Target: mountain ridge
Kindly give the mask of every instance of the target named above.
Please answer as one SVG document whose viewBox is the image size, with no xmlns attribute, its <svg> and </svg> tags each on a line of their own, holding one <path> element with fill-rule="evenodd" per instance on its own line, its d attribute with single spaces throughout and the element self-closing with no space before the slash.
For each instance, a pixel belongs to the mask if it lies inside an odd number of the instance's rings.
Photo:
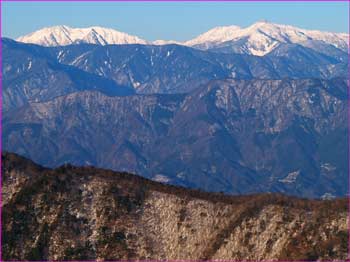
<svg viewBox="0 0 350 262">
<path fill-rule="evenodd" d="M 231 26 L 215 28 L 217 31 L 208 31 L 196 38 L 186 42 L 187 45 L 196 46 L 201 49 L 209 49 L 215 47 L 225 45 L 230 45 L 240 47 L 235 51 L 245 53 L 261 56 L 265 55 L 269 53 L 282 43 L 291 43 L 303 45 L 305 41 L 315 40 L 320 41 L 320 40 L 335 47 L 347 52 L 348 48 L 348 39 L 349 35 L 344 33 L 334 33 L 315 30 L 307 30 L 288 25 L 276 24 L 264 21 L 260 21 L 246 28 L 234 28 L 233 31 Z M 223 33 L 217 35 L 218 30 Z M 228 37 L 225 33 L 229 33 Z"/>
<path fill-rule="evenodd" d="M 338 261 L 347 259 L 348 234 L 347 198 L 323 201 L 301 199 L 275 194 L 265 194 L 246 196 L 229 196 L 218 193 L 209 193 L 161 184 L 135 175 L 88 167 L 75 167 L 67 164 L 56 169 L 46 169 L 29 160 L 12 153 L 2 153 L 2 210 L 3 222 L 2 255 L 5 260 L 104 260 L 195 259 L 212 260 L 216 259 L 245 260 L 317 260 Z"/>
<path fill-rule="evenodd" d="M 83 43 L 87 43 L 103 45 L 110 44 L 131 44 L 136 43 L 143 44 L 147 44 L 148 42 L 140 38 L 112 29 L 95 26 L 84 28 L 73 28 L 63 25 L 58 26 L 47 27 L 18 38 L 16 40 L 20 42 L 31 43 L 35 43 L 40 45 L 49 46 L 67 45 L 72 44 Z"/>
<path fill-rule="evenodd" d="M 346 126 L 347 54 L 339 49 L 317 42 L 308 42 L 308 46 L 324 49 L 325 53 L 297 44 L 281 44 L 266 56 L 258 56 L 201 50 L 173 44 L 160 46 L 137 44 L 116 45 L 76 44 L 66 46 L 46 47 L 3 39 L 3 79 L 4 83 L 3 132 L 2 143 L 5 149 L 28 156 L 41 164 L 56 166 L 68 161 L 76 164 L 87 163 L 116 170 L 131 171 L 152 179 L 193 188 L 244 194 L 255 192 L 280 192 L 309 197 L 341 196 L 346 194 L 347 176 Z"/>
<path fill-rule="evenodd" d="M 281 45 L 268 55 L 260 57 L 244 54 L 229 54 L 212 52 L 174 44 L 161 46 L 134 44 L 105 46 L 89 44 L 70 45 L 61 47 L 45 47 L 34 44 L 27 44 L 4 38 L 2 41 L 4 53 L 3 61 L 4 97 L 5 111 L 11 107 L 22 105 L 29 100 L 42 101 L 48 97 L 55 97 L 55 93 L 64 94 L 73 90 L 79 90 L 94 85 L 98 89 L 116 93 L 122 95 L 137 93 L 142 94 L 167 93 L 187 93 L 197 88 L 210 80 L 235 78 L 240 79 L 275 79 L 290 78 L 294 79 L 311 78 L 329 79 L 347 76 L 347 56 L 343 51 L 331 49 L 327 51 L 328 55 L 303 46 L 288 44 Z M 73 70 L 79 74 L 87 77 L 76 77 L 72 75 Z M 74 82 L 81 85 L 68 90 Z M 46 77 L 56 77 L 48 83 Z M 62 85 L 68 78 L 70 84 Z M 52 86 L 56 79 L 57 87 Z M 88 79 L 94 79 L 97 81 L 85 81 Z"/>
<path fill-rule="evenodd" d="M 250 54 L 260 56 L 268 54 L 281 43 L 295 43 L 303 45 L 307 41 L 320 41 L 333 46 L 345 52 L 348 52 L 348 39 L 349 35 L 345 33 L 335 33 L 316 30 L 308 30 L 288 25 L 276 24 L 263 21 L 259 21 L 250 26 L 245 28 L 241 28 L 236 25 L 216 27 L 190 40 L 185 41 L 157 40 L 152 42 L 141 39 L 113 29 L 99 27 L 79 28 L 72 28 L 65 26 L 56 26 L 42 29 L 24 36 L 17 38 L 18 41 L 29 43 L 34 43 L 46 46 L 62 46 L 81 42 L 98 44 L 102 45 L 111 44 L 134 44 L 132 43 L 162 45 L 172 43 L 193 47 L 206 50 L 207 49 L 216 48 L 223 45 L 233 47 L 234 52 Z"/>
<path fill-rule="evenodd" d="M 169 183 L 213 191 L 245 194 L 255 192 L 281 192 L 308 197 L 321 197 L 327 193 L 337 196 L 346 194 L 347 177 L 346 150 L 346 80 L 341 79 L 329 81 L 312 79 L 306 80 L 215 80 L 188 94 L 155 94 L 120 97 L 109 97 L 96 91 L 86 91 L 59 97 L 46 102 L 32 103 L 11 112 L 5 112 L 3 116 L 3 145 L 4 149 L 25 155 L 42 164 L 53 167 L 69 162 L 80 165 L 87 163 L 116 170 L 133 172 L 152 179 L 166 178 Z M 287 144 L 287 151 L 282 148 Z"/>
</svg>

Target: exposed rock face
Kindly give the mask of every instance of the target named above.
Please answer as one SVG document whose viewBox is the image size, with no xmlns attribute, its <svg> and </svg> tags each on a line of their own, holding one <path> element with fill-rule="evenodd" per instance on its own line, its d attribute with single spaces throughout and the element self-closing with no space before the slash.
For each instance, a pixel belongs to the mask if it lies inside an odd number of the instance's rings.
<svg viewBox="0 0 350 262">
<path fill-rule="evenodd" d="M 222 191 L 232 193 L 277 192 L 307 197 L 320 197 L 327 193 L 336 196 L 345 196 L 347 189 L 347 85 L 346 80 L 336 79 L 330 81 L 310 79 L 298 80 L 283 79 L 285 80 L 221 80 L 213 81 L 188 94 L 156 95 L 139 95 L 123 97 L 110 97 L 98 92 L 85 91 L 71 94 L 40 103 L 32 103 L 19 109 L 3 114 L 3 146 L 6 150 L 24 155 L 45 166 L 56 167 L 67 162 L 77 165 L 89 165 L 136 173 L 149 178 L 183 186 L 201 188 L 207 191 Z"/>
<path fill-rule="evenodd" d="M 236 197 L 190 190 L 161 184 L 134 175 L 87 167 L 78 168 L 66 165 L 53 170 L 43 168 L 17 155 L 5 153 L 2 157 L 3 200 L 2 204 L 3 234 L 2 244 L 3 260 L 73 260 L 162 259 L 214 259 L 261 260 L 265 259 L 294 260 L 345 260 L 347 255 L 348 237 L 347 228 L 347 199 L 327 201 L 305 200 L 279 195 L 269 194 Z"/>
</svg>

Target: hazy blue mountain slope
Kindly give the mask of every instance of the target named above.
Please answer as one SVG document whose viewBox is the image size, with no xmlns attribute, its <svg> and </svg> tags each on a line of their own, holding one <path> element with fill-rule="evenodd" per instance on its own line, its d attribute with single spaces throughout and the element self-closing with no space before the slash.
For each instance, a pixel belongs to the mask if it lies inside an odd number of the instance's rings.
<svg viewBox="0 0 350 262">
<path fill-rule="evenodd" d="M 3 125 L 3 148 L 27 156 L 39 163 L 50 166 L 57 166 L 67 162 L 79 165 L 91 164 L 116 170 L 125 170 L 158 180 L 214 191 L 223 191 L 233 193 L 242 193 L 275 191 L 310 197 L 319 197 L 327 193 L 335 195 L 345 195 L 347 188 L 347 155 L 346 144 L 347 125 L 346 80 L 336 79 L 329 81 L 312 79 L 306 80 L 235 80 L 213 81 L 186 95 L 138 95 L 123 97 L 109 97 L 99 92 L 84 91 L 56 98 L 46 102 L 32 103 L 8 114 L 4 114 Z"/>
<path fill-rule="evenodd" d="M 109 96 L 124 95 L 135 93 L 132 88 L 118 86 L 115 82 L 97 75 L 82 70 L 76 67 L 59 63 L 51 57 L 47 49 L 39 46 L 23 44 L 10 40 L 6 39 L 3 42 L 3 110 L 6 111 L 23 105 L 31 101 L 47 101 L 55 97 L 85 90 L 97 90 Z"/>
</svg>

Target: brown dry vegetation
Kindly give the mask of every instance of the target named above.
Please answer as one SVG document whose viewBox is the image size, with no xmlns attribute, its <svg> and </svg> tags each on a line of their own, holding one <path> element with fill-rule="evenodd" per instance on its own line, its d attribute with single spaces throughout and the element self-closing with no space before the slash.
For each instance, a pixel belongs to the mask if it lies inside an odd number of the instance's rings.
<svg viewBox="0 0 350 262">
<path fill-rule="evenodd" d="M 52 170 L 40 167 L 28 160 L 14 154 L 4 153 L 2 159 L 3 206 L 2 242 L 3 260 L 75 260 L 79 259 L 104 260 L 131 259 L 233 259 L 262 260 L 269 259 L 292 260 L 346 260 L 348 251 L 347 199 L 340 199 L 329 201 L 309 200 L 275 194 L 264 194 L 244 196 L 229 196 L 218 193 L 210 193 L 157 183 L 135 175 L 88 167 L 75 167 L 68 165 Z"/>
</svg>

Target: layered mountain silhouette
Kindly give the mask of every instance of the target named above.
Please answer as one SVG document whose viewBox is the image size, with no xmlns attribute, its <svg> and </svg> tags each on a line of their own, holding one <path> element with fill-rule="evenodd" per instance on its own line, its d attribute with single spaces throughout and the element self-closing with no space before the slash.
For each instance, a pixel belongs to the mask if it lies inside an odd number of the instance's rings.
<svg viewBox="0 0 350 262">
<path fill-rule="evenodd" d="M 349 34 L 324 32 L 260 21 L 248 27 L 224 26 L 214 28 L 192 39 L 182 42 L 167 40 L 148 41 L 133 35 L 102 27 L 74 28 L 63 26 L 44 28 L 14 40 L 6 38 L 1 39 L 2 49 L 2 208 L 2 260 L 54 261 L 73 260 L 107 261 L 118 260 L 147 260 L 151 259 L 265 261 L 345 261 L 348 257 L 348 198 L 349 187 L 348 168 Z"/>
<path fill-rule="evenodd" d="M 22 105 L 27 101 L 41 101 L 80 90 L 90 90 L 97 89 L 104 93 L 114 95 L 123 95 L 135 93 L 143 94 L 166 93 L 186 93 L 211 80 L 231 78 L 238 79 L 250 79 L 315 78 L 328 79 L 347 76 L 347 54 L 340 52 L 333 53 L 329 56 L 299 45 L 282 45 L 267 56 L 260 57 L 236 54 L 220 54 L 202 51 L 178 45 L 153 46 L 141 45 L 112 45 L 104 46 L 84 44 L 50 48 L 19 43 L 8 39 L 3 39 L 4 63 L 3 69 L 4 79 L 4 111 L 8 108 Z"/>
<path fill-rule="evenodd" d="M 3 52 L 3 96 L 2 143 L 4 150 L 18 153 L 48 167 L 56 167 L 65 163 L 88 165 L 135 173 L 151 179 L 193 188 L 239 194 L 262 192 L 278 192 L 312 198 L 347 195 L 347 149 L 347 99 L 348 79 L 345 35 L 306 30 L 264 22 L 260 22 L 248 28 L 227 27 L 217 28 L 187 43 L 172 44 L 162 41 L 151 43 L 132 36 L 106 30 L 102 28 L 76 29 L 65 27 L 49 28 L 19 39 L 21 42 L 2 38 Z M 264 49 L 254 43 L 263 36 L 271 45 Z M 267 40 L 273 37 L 276 43 Z"/>
</svg>

